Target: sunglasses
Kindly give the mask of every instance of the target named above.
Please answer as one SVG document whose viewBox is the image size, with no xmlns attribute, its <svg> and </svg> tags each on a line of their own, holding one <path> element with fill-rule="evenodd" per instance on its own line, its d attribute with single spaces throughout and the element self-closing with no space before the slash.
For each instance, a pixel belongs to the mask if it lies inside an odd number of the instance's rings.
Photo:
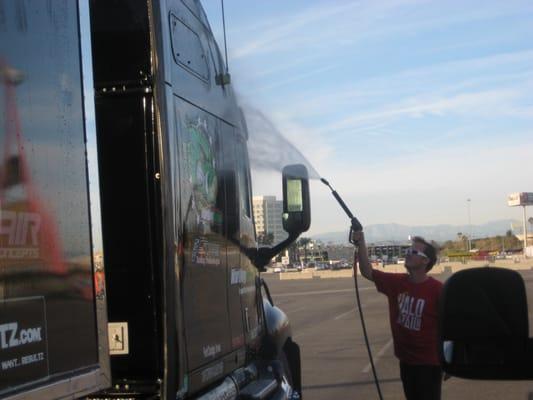
<svg viewBox="0 0 533 400">
<path fill-rule="evenodd" d="M 405 252 L 406 255 L 417 255 L 427 259 L 429 259 L 429 258 L 426 254 L 422 252 L 412 248 L 407 248 Z"/>
</svg>

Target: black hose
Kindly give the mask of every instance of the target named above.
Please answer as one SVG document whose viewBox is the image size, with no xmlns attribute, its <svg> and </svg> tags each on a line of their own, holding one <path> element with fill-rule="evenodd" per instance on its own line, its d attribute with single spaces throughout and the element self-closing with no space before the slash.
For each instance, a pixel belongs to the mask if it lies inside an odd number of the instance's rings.
<svg viewBox="0 0 533 400">
<path fill-rule="evenodd" d="M 329 187 L 333 195 L 341 207 L 350 219 L 351 221 L 351 226 L 349 238 L 350 243 L 354 244 L 355 247 L 354 252 L 354 263 L 353 267 L 355 288 L 357 303 L 357 307 L 359 311 L 360 319 L 362 327 L 367 350 L 378 394 L 380 400 L 383 400 L 383 398 L 377 374 L 375 367 L 369 342 L 360 299 L 357 276 L 358 251 L 357 246 L 357 241 L 352 237 L 352 233 L 357 232 L 361 232 L 363 228 L 359 221 L 352 213 L 338 193 L 334 190 L 326 179 L 321 178 L 322 183 Z"/>
<path fill-rule="evenodd" d="M 366 326 L 363 314 L 359 292 L 357 274 L 358 252 L 356 247 L 354 253 L 354 263 L 353 267 L 355 288 L 357 303 L 357 307 L 359 311 L 360 319 L 363 331 L 363 333 L 370 362 L 378 395 L 380 400 L 383 400 L 383 398 L 379 382 L 372 355 L 367 333 Z"/>
</svg>

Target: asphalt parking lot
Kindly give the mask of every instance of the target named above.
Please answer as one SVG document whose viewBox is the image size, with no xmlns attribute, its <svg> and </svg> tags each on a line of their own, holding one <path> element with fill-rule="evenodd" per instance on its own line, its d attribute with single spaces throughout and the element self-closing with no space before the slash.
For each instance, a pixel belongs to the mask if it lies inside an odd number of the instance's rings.
<svg viewBox="0 0 533 400">
<path fill-rule="evenodd" d="M 355 302 L 353 278 L 293 280 L 280 280 L 277 274 L 264 274 L 263 276 L 269 285 L 275 304 L 287 313 L 291 321 L 294 338 L 301 347 L 304 400 L 347 399 L 378 399 Z M 398 361 L 394 356 L 388 317 L 388 310 L 385 296 L 377 293 L 372 283 L 360 278 L 361 299 L 369 336 L 384 399 L 404 399 L 403 392 L 399 375 Z M 456 378 L 452 378 L 443 383 L 442 399 L 517 399 L 526 400 L 533 389 L 533 381 L 473 381 Z M 520 272 L 525 280 L 528 294 L 530 317 L 530 338 L 532 327 L 533 271 Z M 441 274 L 434 277 L 444 281 L 448 276 Z"/>
</svg>

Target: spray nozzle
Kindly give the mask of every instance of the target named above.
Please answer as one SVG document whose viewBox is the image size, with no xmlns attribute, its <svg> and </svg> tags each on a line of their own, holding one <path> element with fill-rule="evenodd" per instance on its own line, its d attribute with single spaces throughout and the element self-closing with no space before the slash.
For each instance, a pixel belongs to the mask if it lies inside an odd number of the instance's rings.
<svg viewBox="0 0 533 400">
<path fill-rule="evenodd" d="M 319 179 L 326 185 L 329 187 L 332 192 L 333 195 L 343 209 L 350 219 L 351 219 L 355 218 L 351 212 L 337 192 L 333 189 L 327 180 L 323 178 Z"/>
<path fill-rule="evenodd" d="M 324 178 L 320 178 L 321 181 L 326 185 L 331 188 L 331 187 L 328 181 Z"/>
<path fill-rule="evenodd" d="M 351 230 L 354 231 L 362 231 L 363 227 L 362 226 L 358 220 L 352 213 L 338 193 L 334 190 L 326 179 L 322 178 L 320 180 L 331 189 L 333 195 L 347 215 L 350 218 L 351 222 Z"/>
</svg>

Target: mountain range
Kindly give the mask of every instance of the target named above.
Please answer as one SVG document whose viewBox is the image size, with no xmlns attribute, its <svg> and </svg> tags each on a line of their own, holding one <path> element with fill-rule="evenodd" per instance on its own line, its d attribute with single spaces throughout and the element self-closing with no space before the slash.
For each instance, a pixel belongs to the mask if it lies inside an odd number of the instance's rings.
<svg viewBox="0 0 533 400">
<path fill-rule="evenodd" d="M 438 242 L 444 242 L 448 240 L 453 240 L 457 238 L 458 233 L 469 235 L 471 231 L 473 239 L 501 235 L 505 235 L 508 230 L 513 229 L 513 232 L 521 233 L 521 222 L 516 220 L 507 219 L 488 222 L 480 225 L 447 225 L 411 226 L 392 223 L 386 224 L 379 224 L 369 225 L 364 227 L 366 243 L 407 242 L 409 236 L 421 236 L 428 240 L 434 240 Z M 343 244 L 348 242 L 348 231 L 341 232 L 331 232 L 312 235 L 312 239 L 319 240 L 325 243 Z"/>
</svg>

